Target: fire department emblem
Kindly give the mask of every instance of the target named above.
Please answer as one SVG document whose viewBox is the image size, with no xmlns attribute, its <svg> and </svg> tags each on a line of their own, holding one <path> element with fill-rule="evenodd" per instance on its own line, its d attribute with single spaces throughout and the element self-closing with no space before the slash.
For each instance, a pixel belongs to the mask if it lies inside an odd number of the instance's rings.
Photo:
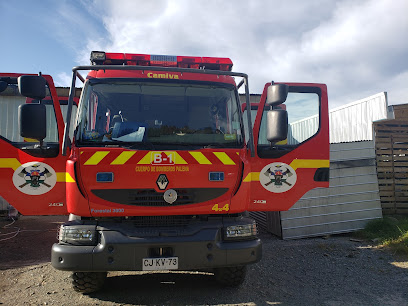
<svg viewBox="0 0 408 306">
<path fill-rule="evenodd" d="M 20 191 L 26 194 L 33 195 L 40 195 L 45 193 L 51 190 L 55 186 L 57 178 L 54 169 L 50 166 L 44 163 L 40 162 L 30 162 L 24 164 L 17 168 L 13 175 L 13 182 L 16 188 Z"/>
<path fill-rule="evenodd" d="M 284 163 L 275 162 L 268 165 L 263 168 L 260 173 L 260 182 L 263 187 L 270 192 L 279 193 L 285 192 L 291 189 L 296 183 L 297 177 L 295 170 L 290 166 Z"/>
</svg>

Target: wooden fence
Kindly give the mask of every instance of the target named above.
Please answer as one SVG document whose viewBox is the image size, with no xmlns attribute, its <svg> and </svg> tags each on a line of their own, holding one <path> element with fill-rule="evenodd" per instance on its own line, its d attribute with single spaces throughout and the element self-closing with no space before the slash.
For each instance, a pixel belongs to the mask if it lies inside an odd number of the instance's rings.
<svg viewBox="0 0 408 306">
<path fill-rule="evenodd" d="M 379 186 L 382 209 L 384 214 L 408 214 L 408 118 L 396 117 L 398 119 L 378 122 L 374 123 L 376 149 L 377 171 Z"/>
</svg>

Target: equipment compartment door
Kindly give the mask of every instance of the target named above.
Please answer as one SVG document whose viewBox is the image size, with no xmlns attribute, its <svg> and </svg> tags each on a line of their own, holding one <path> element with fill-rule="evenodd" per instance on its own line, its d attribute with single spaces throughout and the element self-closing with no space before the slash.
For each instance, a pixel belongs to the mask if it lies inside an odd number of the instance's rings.
<svg viewBox="0 0 408 306">
<path fill-rule="evenodd" d="M 47 97 L 40 102 L 20 95 L 17 86 L 17 79 L 21 74 L 0 74 L 0 80 L 3 85 L 0 94 L 0 195 L 23 215 L 58 215 L 67 214 L 65 195 L 65 181 L 73 181 L 73 178 L 66 174 L 65 167 L 67 157 L 61 155 L 61 145 L 64 123 L 55 88 L 51 76 L 43 76 L 47 82 Z M 38 141 L 21 137 L 19 132 L 18 111 L 18 106 L 26 103 L 41 103 L 46 105 L 47 135 L 41 148 Z"/>
<path fill-rule="evenodd" d="M 255 156 L 251 158 L 251 172 L 244 178 L 244 182 L 251 185 L 250 201 L 248 211 L 278 211 L 287 210 L 295 204 L 297 200 L 310 190 L 317 187 L 328 187 L 329 171 L 329 134 L 327 90 L 324 84 L 307 84 L 289 83 L 289 93 L 285 102 L 275 107 L 287 110 L 288 114 L 288 130 L 287 139 L 272 144 L 266 140 L 266 114 L 270 107 L 265 102 L 267 88 L 269 84 L 266 85 L 258 108 L 254 126 Z"/>
</svg>

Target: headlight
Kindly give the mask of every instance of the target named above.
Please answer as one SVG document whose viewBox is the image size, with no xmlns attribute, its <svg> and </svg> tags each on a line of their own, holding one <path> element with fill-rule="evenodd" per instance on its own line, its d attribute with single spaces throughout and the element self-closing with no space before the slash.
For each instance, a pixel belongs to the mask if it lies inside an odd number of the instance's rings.
<svg viewBox="0 0 408 306">
<path fill-rule="evenodd" d="M 257 228 L 255 223 L 251 223 L 253 224 L 235 225 L 229 226 L 225 228 L 224 233 L 224 238 L 228 240 L 233 239 L 251 238 L 256 236 L 257 234 Z"/>
<path fill-rule="evenodd" d="M 61 225 L 59 233 L 59 241 L 63 243 L 71 244 L 76 245 L 97 245 L 97 237 L 96 226 L 92 225 Z"/>
</svg>

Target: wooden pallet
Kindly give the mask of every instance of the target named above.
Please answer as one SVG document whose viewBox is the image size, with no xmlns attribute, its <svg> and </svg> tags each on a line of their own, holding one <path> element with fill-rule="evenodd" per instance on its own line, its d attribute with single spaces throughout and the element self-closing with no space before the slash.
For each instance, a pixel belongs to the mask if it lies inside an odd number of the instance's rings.
<svg viewBox="0 0 408 306">
<path fill-rule="evenodd" d="M 384 214 L 408 214 L 408 120 L 403 120 L 391 120 L 378 122 L 374 123 L 374 127 L 376 144 L 376 150 L 377 172 L 382 208 Z"/>
</svg>

